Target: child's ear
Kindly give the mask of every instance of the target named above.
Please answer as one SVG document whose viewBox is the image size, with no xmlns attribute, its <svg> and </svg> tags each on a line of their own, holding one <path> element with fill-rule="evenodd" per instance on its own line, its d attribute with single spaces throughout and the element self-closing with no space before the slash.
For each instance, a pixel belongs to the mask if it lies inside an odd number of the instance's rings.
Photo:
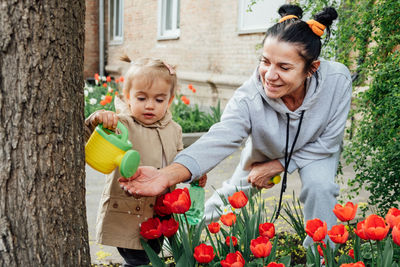
<svg viewBox="0 0 400 267">
<path fill-rule="evenodd" d="M 170 105 L 171 105 L 174 98 L 174 95 L 170 97 L 170 99 L 168 103 L 168 107 L 170 107 Z"/>
</svg>

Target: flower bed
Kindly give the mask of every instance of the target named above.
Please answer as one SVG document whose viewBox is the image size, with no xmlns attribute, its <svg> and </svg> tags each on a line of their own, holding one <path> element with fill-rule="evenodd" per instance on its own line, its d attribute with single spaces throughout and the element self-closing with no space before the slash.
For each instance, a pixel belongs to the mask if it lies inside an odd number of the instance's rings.
<svg viewBox="0 0 400 267">
<path fill-rule="evenodd" d="M 192 205 L 188 189 L 177 189 L 171 193 L 159 197 L 155 209 L 161 218 L 152 218 L 142 224 L 141 229 L 142 236 L 148 239 L 165 236 L 165 245 L 172 256 L 166 263 L 163 256 L 159 257 L 147 244 L 143 238 L 142 243 L 151 260 L 153 266 L 249 266 L 323 266 L 367 266 L 392 267 L 397 266 L 400 258 L 400 210 L 393 208 L 388 211 L 385 218 L 373 214 L 355 224 L 350 223 L 355 217 L 358 206 L 350 202 L 343 206 L 336 205 L 334 211 L 338 219 L 346 224 L 337 224 L 328 230 L 326 223 L 317 218 L 306 222 L 305 231 L 314 241 L 314 247 L 310 247 L 304 256 L 305 263 L 293 260 L 292 251 L 288 251 L 289 243 L 281 240 L 289 241 L 289 237 L 295 234 L 275 234 L 275 225 L 272 221 L 274 213 L 269 221 L 264 212 L 266 203 L 261 197 L 261 193 L 256 193 L 254 197 L 249 198 L 241 191 L 237 192 L 228 198 L 229 203 L 224 199 L 226 206 L 230 208 L 226 212 L 221 211 L 222 216 L 219 221 L 205 225 L 204 221 L 197 225 L 190 225 L 187 219 L 186 213 Z M 300 224 L 295 217 L 285 218 L 292 221 L 291 225 Z M 163 219 L 166 215 L 171 217 Z M 153 236 L 149 234 L 156 232 Z M 298 250 L 293 246 L 293 250 Z"/>
</svg>

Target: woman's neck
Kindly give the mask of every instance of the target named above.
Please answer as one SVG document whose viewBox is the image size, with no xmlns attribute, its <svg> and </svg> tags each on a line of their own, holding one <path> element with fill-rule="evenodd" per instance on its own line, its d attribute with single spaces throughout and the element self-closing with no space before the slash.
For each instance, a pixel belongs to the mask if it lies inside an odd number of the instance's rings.
<svg viewBox="0 0 400 267">
<path fill-rule="evenodd" d="M 294 111 L 299 108 L 302 104 L 306 94 L 306 92 L 305 87 L 306 89 L 305 81 L 303 85 L 304 86 L 302 86 L 292 93 L 288 95 L 281 97 L 282 100 L 287 107 L 290 111 Z"/>
</svg>

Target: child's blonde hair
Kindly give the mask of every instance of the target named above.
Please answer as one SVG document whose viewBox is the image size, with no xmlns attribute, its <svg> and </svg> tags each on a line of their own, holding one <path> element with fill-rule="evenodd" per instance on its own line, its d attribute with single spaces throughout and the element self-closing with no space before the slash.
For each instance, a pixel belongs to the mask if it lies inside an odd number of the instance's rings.
<svg viewBox="0 0 400 267">
<path fill-rule="evenodd" d="M 155 78 L 161 78 L 165 81 L 171 85 L 171 97 L 175 96 L 176 87 L 177 83 L 177 77 L 175 71 L 175 69 L 163 61 L 159 59 L 147 58 L 142 58 L 132 61 L 127 55 L 123 55 L 120 60 L 131 63 L 131 65 L 125 75 L 125 80 L 124 84 L 123 89 L 124 98 L 126 99 L 132 86 L 133 81 L 138 78 L 143 79 L 147 82 L 150 87 Z"/>
</svg>

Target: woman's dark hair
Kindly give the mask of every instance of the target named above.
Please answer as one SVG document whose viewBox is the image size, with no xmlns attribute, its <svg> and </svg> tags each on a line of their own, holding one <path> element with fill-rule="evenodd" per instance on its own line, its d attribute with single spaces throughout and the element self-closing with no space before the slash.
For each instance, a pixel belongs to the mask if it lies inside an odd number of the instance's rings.
<svg viewBox="0 0 400 267">
<path fill-rule="evenodd" d="M 267 30 L 263 43 L 264 43 L 266 38 L 271 37 L 276 38 L 281 41 L 298 44 L 302 46 L 302 50 L 299 54 L 305 59 L 305 72 L 309 72 L 312 62 L 318 58 L 320 54 L 322 45 L 321 41 L 321 37 L 314 33 L 305 21 L 301 20 L 303 13 L 302 9 L 298 6 L 294 5 L 287 4 L 280 6 L 278 12 L 282 18 L 289 15 L 294 15 L 299 18 L 290 18 L 274 25 Z M 333 7 L 327 7 L 314 16 L 314 20 L 320 23 L 326 27 L 325 31 L 326 33 L 326 41 L 329 41 L 330 31 L 330 27 L 332 23 L 337 17 L 338 15 L 336 11 Z"/>
</svg>

